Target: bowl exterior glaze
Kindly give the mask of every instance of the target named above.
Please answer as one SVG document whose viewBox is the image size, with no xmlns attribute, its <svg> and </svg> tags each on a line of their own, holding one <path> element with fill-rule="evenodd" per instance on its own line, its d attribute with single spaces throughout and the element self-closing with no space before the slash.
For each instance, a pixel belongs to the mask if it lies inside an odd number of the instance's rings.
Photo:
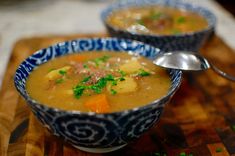
<svg viewBox="0 0 235 156">
<path fill-rule="evenodd" d="M 40 120 L 42 124 L 46 127 L 55 135 L 61 137 L 75 146 L 91 148 L 107 148 L 120 146 L 125 144 L 132 140 L 137 138 L 155 124 L 159 119 L 165 105 L 171 98 L 179 86 L 181 81 L 181 71 L 175 70 L 168 70 L 172 81 L 171 86 L 167 95 L 143 107 L 133 109 L 120 112 L 109 113 L 107 114 L 85 113 L 78 111 L 66 111 L 46 106 L 31 98 L 28 94 L 25 87 L 27 79 L 31 72 L 41 64 L 60 56 L 73 53 L 79 53 L 85 51 L 113 51 L 118 52 L 122 51 L 127 52 L 137 53 L 150 59 L 154 59 L 160 51 L 156 48 L 139 42 L 122 39 L 108 38 L 95 38 L 91 39 L 79 39 L 56 44 L 50 47 L 38 51 L 23 61 L 19 66 L 15 73 L 14 82 L 17 89 L 27 102 L 35 116 Z M 64 101 L 65 105 L 66 101 Z"/>
<path fill-rule="evenodd" d="M 131 39 L 141 41 L 159 48 L 163 51 L 177 51 L 181 50 L 190 51 L 198 51 L 205 42 L 213 33 L 215 31 L 216 19 L 215 15 L 212 12 L 205 8 L 191 4 L 183 2 L 179 0 L 128 0 L 124 1 L 119 1 L 112 4 L 102 11 L 101 18 L 107 30 L 111 36 L 121 38 Z M 187 10 L 195 12 L 203 16 L 208 22 L 208 28 L 196 32 L 179 34 L 175 35 L 163 35 L 145 34 L 141 34 L 122 30 L 110 25 L 106 21 L 107 17 L 114 11 L 119 9 L 126 8 L 133 6 L 147 6 L 150 5 L 156 5 L 167 6 Z"/>
</svg>

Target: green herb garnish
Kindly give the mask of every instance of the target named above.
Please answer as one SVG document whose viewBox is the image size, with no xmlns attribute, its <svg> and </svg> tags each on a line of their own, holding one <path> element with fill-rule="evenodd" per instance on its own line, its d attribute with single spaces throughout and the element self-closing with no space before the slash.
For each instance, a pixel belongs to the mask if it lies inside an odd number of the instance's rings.
<svg viewBox="0 0 235 156">
<path fill-rule="evenodd" d="M 154 153 L 154 156 L 160 156 L 162 155 L 158 152 Z"/>
<path fill-rule="evenodd" d="M 144 19 L 137 19 L 136 22 L 137 24 L 145 26 L 145 24 L 143 20 Z"/>
<path fill-rule="evenodd" d="M 178 18 L 176 22 L 179 24 L 182 24 L 186 22 L 186 18 L 182 16 Z"/>
<path fill-rule="evenodd" d="M 124 71 L 120 70 L 117 71 L 121 74 L 122 77 L 126 76 L 126 73 Z"/>
<path fill-rule="evenodd" d="M 181 152 L 180 155 L 181 156 L 186 156 L 186 153 L 185 152 Z"/>
<path fill-rule="evenodd" d="M 110 58 L 110 56 L 104 55 L 103 57 L 99 58 L 100 61 L 105 62 Z"/>
<path fill-rule="evenodd" d="M 83 67 L 87 69 L 88 67 L 88 65 L 87 64 L 83 64 Z"/>
<path fill-rule="evenodd" d="M 115 79 L 113 75 L 109 74 L 104 77 L 100 78 L 95 84 L 91 85 L 84 85 L 84 83 L 90 80 L 91 76 L 85 77 L 78 85 L 73 88 L 73 92 L 75 97 L 78 99 L 80 98 L 85 90 L 91 90 L 95 93 L 97 94 L 101 93 L 104 87 L 106 87 L 108 82 L 111 82 L 112 86 L 117 85 L 117 79 Z M 115 91 L 111 91 L 111 92 L 113 95 L 117 93 Z"/>
<path fill-rule="evenodd" d="M 74 87 L 73 90 L 74 95 L 78 100 L 82 95 L 83 93 L 86 88 L 86 86 L 85 86 L 78 85 Z"/>
<path fill-rule="evenodd" d="M 116 86 L 117 85 L 117 81 L 115 80 L 113 81 L 112 82 L 112 86 Z"/>
<path fill-rule="evenodd" d="M 96 84 L 89 86 L 88 85 L 88 89 L 90 89 L 94 91 L 96 93 L 101 93 L 102 89 L 106 86 L 108 81 L 112 81 L 113 83 L 114 79 L 113 75 L 109 74 L 110 75 L 106 75 L 106 76 L 99 79 Z"/>
<path fill-rule="evenodd" d="M 150 16 L 149 16 L 151 20 L 157 20 L 164 14 L 160 12 L 151 11 L 150 14 Z"/>
<path fill-rule="evenodd" d="M 121 78 L 120 76 L 119 81 L 124 81 L 126 79 L 124 78 L 127 74 L 125 72 L 119 69 L 118 71 L 121 75 Z"/>
<path fill-rule="evenodd" d="M 94 90 L 93 91 L 98 94 L 101 93 L 101 92 L 104 87 L 101 87 L 104 85 L 100 86 L 102 85 L 99 85 L 99 83 L 96 84 L 88 87 L 88 89 Z M 102 82 L 101 80 L 100 82 Z"/>
<path fill-rule="evenodd" d="M 152 154 L 155 156 L 167 156 L 167 154 L 165 153 L 160 152 L 156 152 Z"/>
<path fill-rule="evenodd" d="M 87 76 L 89 77 L 85 77 L 82 81 L 82 83 L 84 83 L 88 82 L 91 78 L 93 76 Z"/>
<path fill-rule="evenodd" d="M 50 72 L 56 69 L 54 68 L 52 68 L 47 71 Z"/>
<path fill-rule="evenodd" d="M 177 29 L 173 29 L 172 32 L 172 33 L 176 35 L 181 34 L 181 31 Z"/>
<path fill-rule="evenodd" d="M 64 82 L 64 79 L 62 78 L 58 79 L 54 82 L 57 84 L 61 84 L 60 83 Z"/>
<path fill-rule="evenodd" d="M 124 77 L 120 77 L 119 79 L 120 81 L 124 81 L 126 79 Z"/>
<path fill-rule="evenodd" d="M 110 74 L 109 74 L 105 76 L 105 79 L 109 81 L 114 81 L 114 76 Z"/>
<path fill-rule="evenodd" d="M 143 76 L 141 77 L 149 76 L 151 74 L 143 69 L 140 69 L 138 73 L 138 76 Z"/>
<path fill-rule="evenodd" d="M 216 152 L 218 153 L 222 152 L 222 148 L 216 148 Z"/>
<path fill-rule="evenodd" d="M 235 125 L 231 125 L 231 129 L 235 132 Z"/>
<path fill-rule="evenodd" d="M 67 72 L 64 70 L 59 70 L 59 74 L 63 75 L 64 76 Z"/>
<path fill-rule="evenodd" d="M 102 89 L 107 85 L 107 80 L 104 76 L 103 78 L 99 79 L 97 83 L 91 86 L 90 85 L 90 89 L 91 89 L 96 93 L 101 93 Z"/>
<path fill-rule="evenodd" d="M 97 65 L 95 66 L 99 66 L 100 63 L 104 63 L 108 61 L 107 60 L 111 57 L 110 56 L 104 55 L 103 57 L 97 58 L 93 60 L 92 61 Z"/>
<path fill-rule="evenodd" d="M 113 89 L 110 90 L 112 95 L 118 94 L 116 93 L 118 92 Z"/>
</svg>

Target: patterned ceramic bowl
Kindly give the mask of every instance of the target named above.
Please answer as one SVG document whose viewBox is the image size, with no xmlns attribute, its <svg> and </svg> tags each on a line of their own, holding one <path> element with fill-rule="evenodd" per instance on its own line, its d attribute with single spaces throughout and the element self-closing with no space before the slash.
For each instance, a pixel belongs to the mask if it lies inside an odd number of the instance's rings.
<svg viewBox="0 0 235 156">
<path fill-rule="evenodd" d="M 101 14 L 101 18 L 107 29 L 110 35 L 114 37 L 130 39 L 141 41 L 159 48 L 163 51 L 177 51 L 181 50 L 198 51 L 203 44 L 214 31 L 216 23 L 216 18 L 214 14 L 208 10 L 202 7 L 191 4 L 185 3 L 178 0 L 124 0 L 126 1 L 121 1 L 114 3 L 103 10 Z M 203 16 L 208 22 L 208 27 L 200 31 L 190 33 L 186 33 L 173 35 L 158 35 L 144 34 L 140 34 L 123 30 L 121 30 L 116 27 L 109 25 L 106 21 L 107 18 L 113 11 L 134 6 L 147 6 L 150 5 L 156 5 L 167 6 L 176 8 L 183 9 L 195 12 Z"/>
<path fill-rule="evenodd" d="M 171 80 L 171 86 L 167 94 L 161 98 L 154 101 L 143 107 L 133 109 L 120 112 L 109 113 L 107 114 L 86 113 L 78 111 L 66 111 L 46 106 L 31 98 L 27 92 L 25 84 L 30 73 L 41 64 L 53 59 L 53 58 L 72 53 L 79 53 L 85 51 L 111 51 L 120 52 L 120 51 L 137 53 L 150 59 L 154 59 L 159 53 L 159 49 L 153 47 L 140 42 L 122 39 L 108 38 L 95 38 L 91 39 L 78 39 L 56 44 L 45 49 L 40 50 L 27 58 L 20 64 L 15 74 L 14 81 L 16 88 L 26 101 L 34 114 L 42 123 L 47 128 L 55 135 L 60 137 L 69 142 L 74 146 L 84 151 L 100 153 L 113 151 L 125 146 L 128 142 L 137 138 L 155 124 L 159 119 L 165 104 L 169 101 L 180 85 L 181 81 L 181 71 L 175 70 L 168 70 Z"/>
</svg>

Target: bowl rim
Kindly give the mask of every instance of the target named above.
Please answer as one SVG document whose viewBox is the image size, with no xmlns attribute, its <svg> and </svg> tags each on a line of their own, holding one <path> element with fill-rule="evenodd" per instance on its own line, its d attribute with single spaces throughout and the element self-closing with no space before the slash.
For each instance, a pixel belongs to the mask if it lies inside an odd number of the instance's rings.
<svg viewBox="0 0 235 156">
<path fill-rule="evenodd" d="M 192 36 L 215 29 L 217 20 L 215 15 L 208 9 L 204 7 L 197 5 L 193 3 L 189 3 L 179 0 L 155 0 L 149 1 L 147 4 L 145 1 L 139 0 L 129 0 L 124 3 L 121 1 L 114 2 L 101 11 L 100 18 L 101 16 L 101 20 L 105 26 L 110 28 L 117 32 L 120 32 L 137 36 L 141 37 L 145 36 L 146 37 L 159 37 L 157 38 L 164 37 L 179 37 Z M 121 29 L 108 23 L 106 19 L 112 12 L 117 10 L 131 7 L 136 6 L 150 6 L 152 5 L 156 5 L 172 7 L 174 8 L 181 9 L 194 12 L 200 15 L 207 20 L 208 24 L 206 28 L 196 31 L 189 32 L 177 34 L 168 34 L 164 35 L 158 34 L 152 34 L 154 33 L 147 34 L 135 32 L 128 31 L 124 29 Z M 199 10 L 209 15 L 211 22 L 209 22 L 209 19 L 195 10 Z M 190 10 L 188 7 L 189 7 L 194 10 Z"/>
<path fill-rule="evenodd" d="M 162 100 L 167 99 L 175 94 L 182 82 L 182 72 L 181 70 L 173 69 L 169 69 L 176 72 L 179 77 L 176 84 L 176 87 L 172 88 L 169 88 L 168 92 L 159 98 L 145 105 L 138 107 L 136 107 L 129 109 L 121 111 L 110 112 L 106 113 L 84 112 L 77 110 L 65 110 L 47 105 L 40 102 L 31 97 L 28 92 L 26 88 L 24 88 L 25 93 L 20 90 L 17 86 L 16 74 L 19 69 L 23 63 L 32 56 L 39 54 L 42 50 L 50 49 L 52 47 L 69 42 L 83 40 L 98 40 L 96 39 L 108 40 L 112 41 L 113 40 L 121 40 L 125 42 L 130 42 L 135 43 L 139 45 L 143 45 L 144 47 L 148 47 L 152 48 L 159 53 L 162 53 L 162 51 L 155 47 L 140 41 L 133 40 L 127 39 L 123 39 L 112 37 L 97 37 L 91 38 L 87 37 L 89 38 L 78 38 L 61 42 L 56 43 L 49 46 L 45 48 L 37 50 L 37 51 L 30 55 L 26 58 L 18 65 L 14 74 L 14 84 L 16 89 L 24 99 L 29 106 L 32 107 L 31 105 L 33 105 L 43 107 L 49 109 L 47 110 L 52 110 L 55 112 L 65 113 L 76 114 L 84 115 L 101 117 L 111 115 L 126 114 L 131 112 L 135 112 L 139 110 L 144 110 L 154 106 L 154 105 Z M 46 62 L 43 62 L 33 68 L 29 73 L 29 74 L 26 78 L 25 85 L 29 75 L 33 72 L 34 69 L 38 68 L 38 66 L 56 58 L 62 56 L 77 53 L 75 52 L 71 53 L 70 53 L 59 55 L 61 56 L 56 56 L 47 60 Z M 171 79 L 171 83 L 170 87 L 171 87 L 173 82 Z M 98 50 L 90 50 L 93 51 L 100 51 Z M 148 59 L 150 59 L 145 56 L 142 56 Z M 83 50 L 80 52 L 86 51 L 88 50 Z M 168 69 L 164 69 L 168 71 L 168 75 L 169 73 Z M 109 50 L 111 51 L 116 51 L 114 50 Z M 130 51 L 126 51 L 124 52 L 128 52 Z M 171 78 L 170 74 L 169 77 Z M 104 50 L 107 51 L 109 51 L 108 50 Z"/>
</svg>

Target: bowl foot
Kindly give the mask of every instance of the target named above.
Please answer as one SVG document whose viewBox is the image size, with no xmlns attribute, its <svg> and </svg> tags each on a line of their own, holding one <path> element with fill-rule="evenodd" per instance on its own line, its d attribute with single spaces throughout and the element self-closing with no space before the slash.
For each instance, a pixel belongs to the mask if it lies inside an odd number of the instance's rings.
<svg viewBox="0 0 235 156">
<path fill-rule="evenodd" d="M 118 146 L 107 148 L 90 148 L 84 147 L 73 145 L 74 147 L 78 149 L 86 152 L 95 153 L 106 153 L 114 151 L 119 149 L 127 145 L 128 144 L 123 144 L 125 145 Z"/>
</svg>

